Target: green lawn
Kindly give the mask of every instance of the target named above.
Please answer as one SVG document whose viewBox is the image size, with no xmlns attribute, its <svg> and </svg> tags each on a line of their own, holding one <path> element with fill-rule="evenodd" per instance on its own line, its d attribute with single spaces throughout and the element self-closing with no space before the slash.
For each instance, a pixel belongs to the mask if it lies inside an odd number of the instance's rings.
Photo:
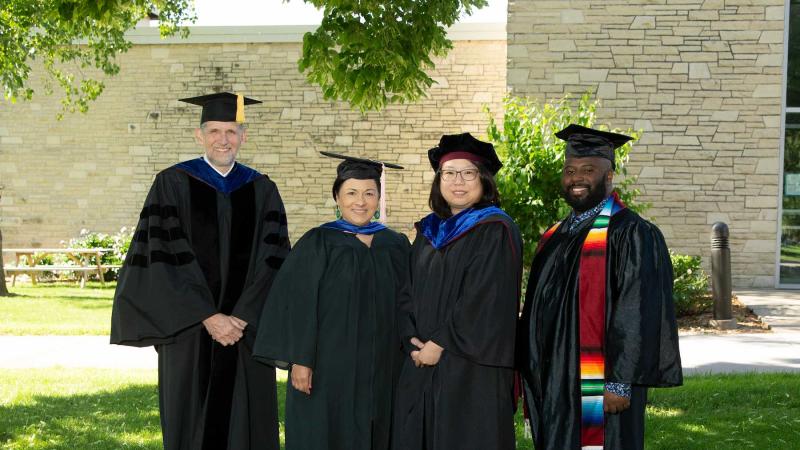
<svg viewBox="0 0 800 450">
<path fill-rule="evenodd" d="M 40 283 L 36 288 L 28 284 L 8 288 L 14 295 L 10 297 L 0 297 L 0 335 L 108 335 L 110 328 L 111 306 L 115 283 L 108 283 L 102 288 L 99 282 L 89 282 L 83 290 L 74 283 Z"/>
<path fill-rule="evenodd" d="M 125 448 L 160 449 L 160 426 L 157 405 L 156 374 L 155 370 L 44 369 L 0 369 L 0 447 L 7 450 L 28 449 L 120 449 Z"/>
<path fill-rule="evenodd" d="M 44 450 L 125 449 L 161 449 L 161 434 L 158 409 L 156 370 L 146 369 L 129 370 L 99 369 L 0 369 L 0 448 L 7 450 L 29 449 Z M 279 371 L 278 384 L 281 417 L 283 417 L 283 404 L 286 382 L 285 372 Z M 281 422 L 281 440 L 283 440 L 283 426 Z"/>
<path fill-rule="evenodd" d="M 651 390 L 647 434 L 648 448 L 670 449 L 709 448 L 742 449 L 800 449 L 800 374 L 742 374 L 725 376 L 717 375 L 687 378 L 685 387 L 672 389 Z"/>
<path fill-rule="evenodd" d="M 155 370 L 68 369 L 16 369 L 0 371 L 0 447 L 10 450 L 25 449 L 152 449 L 160 449 L 160 439 Z M 737 375 L 689 377 L 683 388 L 652 391 L 648 412 L 647 449 L 695 449 L 726 448 L 789 449 L 800 448 L 800 375 L 794 374 Z M 518 426 L 518 449 L 532 449 L 530 441 L 521 438 L 523 430 Z M 284 399 L 285 376 L 279 379 L 279 398 Z"/>
</svg>

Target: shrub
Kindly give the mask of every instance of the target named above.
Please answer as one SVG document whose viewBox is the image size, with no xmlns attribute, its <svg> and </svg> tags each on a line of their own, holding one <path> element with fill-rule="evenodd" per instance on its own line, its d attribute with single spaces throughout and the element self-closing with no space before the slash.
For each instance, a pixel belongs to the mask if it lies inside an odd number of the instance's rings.
<svg viewBox="0 0 800 450">
<path fill-rule="evenodd" d="M 113 235 L 109 235 L 104 233 L 92 232 L 86 229 L 82 229 L 79 237 L 71 239 L 67 244 L 68 247 L 75 248 L 110 248 L 114 251 L 103 253 L 101 259 L 100 263 L 106 265 L 121 265 L 123 262 L 133 236 L 133 231 L 124 226 L 120 231 Z M 105 280 L 110 281 L 115 280 L 118 274 L 118 269 L 111 269 L 105 272 Z M 95 256 L 89 256 L 85 264 L 90 265 L 97 264 Z"/>
<path fill-rule="evenodd" d="M 591 101 L 591 96 L 588 92 L 575 101 L 568 96 L 544 104 L 531 99 L 509 96 L 504 99 L 504 111 L 501 130 L 488 108 L 484 109 L 489 118 L 487 133 L 489 139 L 495 146 L 504 165 L 496 177 L 503 208 L 517 222 L 524 242 L 524 265 L 529 266 L 539 238 L 547 228 L 568 214 L 569 208 L 561 197 L 561 176 L 565 152 L 565 143 L 554 134 L 572 123 L 599 129 L 608 128 L 595 125 L 595 112 L 599 101 Z M 634 201 L 639 191 L 633 188 L 634 178 L 626 177 L 626 165 L 631 147 L 630 142 L 617 149 L 615 188 L 624 203 L 634 211 L 642 212 L 648 205 Z M 632 130 L 619 131 L 638 139 L 639 133 Z"/>
<path fill-rule="evenodd" d="M 707 311 L 711 306 L 713 301 L 708 294 L 709 283 L 707 275 L 701 267 L 701 258 L 698 256 L 682 255 L 670 252 L 674 278 L 673 297 L 677 316 L 683 316 L 695 314 Z"/>
<path fill-rule="evenodd" d="M 28 264 L 33 265 L 45 265 L 68 264 L 68 258 L 62 254 L 53 255 L 44 253 L 34 253 Z M 57 279 L 58 275 L 56 272 L 44 271 L 37 274 L 37 280 L 52 280 Z"/>
</svg>

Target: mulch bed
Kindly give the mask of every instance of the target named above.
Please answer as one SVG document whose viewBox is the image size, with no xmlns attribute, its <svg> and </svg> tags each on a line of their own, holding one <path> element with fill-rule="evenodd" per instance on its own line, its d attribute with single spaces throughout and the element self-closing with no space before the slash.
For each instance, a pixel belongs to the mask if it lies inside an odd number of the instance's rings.
<svg viewBox="0 0 800 450">
<path fill-rule="evenodd" d="M 768 333 L 772 331 L 769 325 L 765 323 L 748 307 L 743 304 L 734 296 L 732 303 L 732 315 L 737 321 L 737 328 L 729 330 L 720 330 L 710 326 L 709 322 L 713 317 L 713 308 L 706 311 L 677 318 L 678 326 L 681 332 L 708 334 L 752 333 Z"/>
</svg>

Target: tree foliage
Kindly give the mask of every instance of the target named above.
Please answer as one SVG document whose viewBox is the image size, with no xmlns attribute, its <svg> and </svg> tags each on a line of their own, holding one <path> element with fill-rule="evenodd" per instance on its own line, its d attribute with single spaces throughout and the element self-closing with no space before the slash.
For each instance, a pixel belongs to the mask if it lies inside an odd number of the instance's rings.
<svg viewBox="0 0 800 450">
<path fill-rule="evenodd" d="M 419 100 L 434 81 L 426 72 L 435 67 L 431 57 L 443 57 L 453 46 L 447 38 L 445 27 L 453 25 L 463 11 L 468 13 L 487 4 L 486 0 L 304 0 L 319 8 L 324 8 L 324 15 L 320 28 L 304 36 L 302 57 L 299 62 L 299 69 L 305 73 L 308 81 L 320 86 L 326 99 L 347 101 L 362 111 L 383 109 L 388 103 L 400 103 Z"/>
<path fill-rule="evenodd" d="M 486 0 L 303 0 L 325 11 L 319 29 L 304 35 L 303 54 L 297 65 L 310 82 L 320 86 L 326 100 L 342 100 L 361 110 L 380 110 L 388 104 L 417 101 L 435 81 L 427 73 L 435 67 L 432 57 L 444 57 L 453 46 L 446 36 L 446 27 L 453 25 L 462 13 L 469 13 L 488 4 Z M 34 93 L 29 81 L 32 63 L 39 60 L 47 75 L 44 88 L 49 95 L 57 85 L 64 91 L 62 112 L 86 111 L 90 102 L 102 93 L 104 85 L 97 77 L 83 71 L 88 68 L 96 68 L 106 75 L 115 75 L 120 69 L 114 58 L 132 46 L 123 34 L 151 12 L 158 11 L 162 36 L 172 35 L 179 30 L 185 35 L 189 31 L 177 25 L 195 19 L 191 0 L 0 0 L 0 80 L 6 100 L 30 99 Z"/>
<path fill-rule="evenodd" d="M 524 253 L 525 267 L 529 265 L 538 240 L 547 228 L 564 217 L 570 210 L 561 196 L 561 174 L 564 162 L 565 143 L 554 134 L 572 123 L 599 129 L 608 129 L 595 123 L 595 112 L 599 102 L 595 100 L 588 93 L 575 100 L 567 96 L 561 99 L 543 103 L 531 99 L 508 96 L 504 99 L 504 110 L 502 124 L 497 124 L 489 108 L 485 109 L 489 119 L 487 130 L 488 137 L 493 142 L 504 165 L 496 177 L 503 207 L 517 222 L 525 244 Z M 630 142 L 616 150 L 616 167 L 615 188 L 626 205 L 636 211 L 643 211 L 648 205 L 635 201 L 639 191 L 632 186 L 636 179 L 627 176 L 626 162 L 633 143 Z M 618 132 L 630 135 L 638 139 L 639 133 L 629 129 Z"/>
<path fill-rule="evenodd" d="M 89 102 L 97 98 L 104 89 L 103 82 L 83 72 L 88 68 L 95 68 L 107 75 L 115 75 L 119 70 L 115 57 L 130 48 L 131 43 L 125 39 L 124 33 L 135 26 L 138 21 L 152 12 L 158 11 L 162 36 L 170 35 L 179 30 L 178 24 L 194 18 L 190 0 L 0 0 L 0 78 L 5 99 L 15 102 L 19 99 L 30 99 L 35 93 L 29 82 L 33 61 L 40 61 L 47 75 L 43 82 L 46 93 L 52 93 L 55 84 L 65 91 L 62 99 L 63 111 L 86 111 Z"/>
</svg>

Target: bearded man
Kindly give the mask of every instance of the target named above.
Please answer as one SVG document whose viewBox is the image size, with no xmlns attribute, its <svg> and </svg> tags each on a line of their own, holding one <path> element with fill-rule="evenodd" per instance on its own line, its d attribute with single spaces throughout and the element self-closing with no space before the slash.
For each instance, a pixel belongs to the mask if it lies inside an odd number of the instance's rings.
<svg viewBox="0 0 800 450">
<path fill-rule="evenodd" d="M 630 140 L 629 136 L 596 130 L 572 124 L 555 135 L 566 142 L 566 156 L 561 180 L 562 195 L 573 210 L 564 220 L 552 226 L 541 238 L 532 265 L 518 335 L 518 364 L 524 379 L 525 402 L 528 408 L 536 449 L 642 449 L 644 445 L 644 417 L 647 388 L 682 385 L 682 375 L 672 294 L 673 278 L 669 253 L 660 229 L 625 207 L 613 189 L 616 149 Z"/>
</svg>

